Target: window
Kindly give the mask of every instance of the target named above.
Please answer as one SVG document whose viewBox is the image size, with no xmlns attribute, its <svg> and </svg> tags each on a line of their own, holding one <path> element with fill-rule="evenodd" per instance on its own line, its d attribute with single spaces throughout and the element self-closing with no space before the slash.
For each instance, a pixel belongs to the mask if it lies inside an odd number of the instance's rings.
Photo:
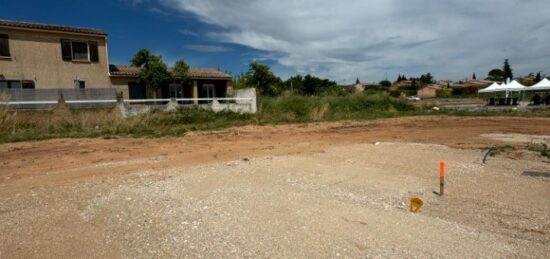
<svg viewBox="0 0 550 259">
<path fill-rule="evenodd" d="M 88 45 L 86 42 L 72 42 L 72 56 L 73 60 L 82 60 L 87 61 L 89 60 Z"/>
<path fill-rule="evenodd" d="M 0 56 L 4 57 L 8 57 L 10 56 L 9 43 L 9 38 L 7 34 L 0 34 Z"/>
<path fill-rule="evenodd" d="M 61 43 L 62 59 L 66 61 L 84 61 L 99 62 L 98 42 L 94 41 L 74 41 L 67 39 L 61 39 Z"/>
<path fill-rule="evenodd" d="M 22 88 L 25 89 L 33 89 L 35 88 L 35 84 L 34 81 L 27 80 L 23 80 L 25 81 L 22 81 Z"/>
<path fill-rule="evenodd" d="M 22 88 L 22 86 L 21 81 L 17 80 L 0 80 L 0 89 L 18 89 Z"/>
<path fill-rule="evenodd" d="M 74 81 L 75 88 L 77 88 L 84 89 L 85 87 L 85 81 L 77 80 Z"/>
<path fill-rule="evenodd" d="M 89 41 L 88 43 L 89 47 L 89 51 L 90 61 L 94 62 L 98 62 L 99 60 L 98 46 L 97 42 L 93 41 Z"/>
</svg>

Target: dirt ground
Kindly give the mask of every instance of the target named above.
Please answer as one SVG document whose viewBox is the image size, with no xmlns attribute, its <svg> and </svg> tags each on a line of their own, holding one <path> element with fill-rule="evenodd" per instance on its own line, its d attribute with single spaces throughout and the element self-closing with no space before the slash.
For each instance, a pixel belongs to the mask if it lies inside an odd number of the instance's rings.
<svg viewBox="0 0 550 259">
<path fill-rule="evenodd" d="M 399 257 L 547 257 L 550 252 L 550 178 L 522 176 L 523 171 L 550 172 L 550 160 L 523 149 L 529 142 L 547 142 L 550 138 L 550 118 L 411 117 L 364 122 L 341 122 L 272 126 L 250 126 L 214 132 L 194 133 L 181 138 L 141 139 L 126 138 L 110 139 L 68 139 L 0 144 L 0 258 L 57 257 L 193 257 L 363 257 L 376 258 Z M 484 153 L 481 148 L 504 144 L 516 146 L 516 150 L 490 157 L 486 164 L 481 163 Z M 439 189 L 438 167 L 440 159 L 447 161 L 446 195 L 441 197 L 433 193 Z M 408 213 L 408 200 L 419 196 L 425 204 L 418 214 Z"/>
</svg>

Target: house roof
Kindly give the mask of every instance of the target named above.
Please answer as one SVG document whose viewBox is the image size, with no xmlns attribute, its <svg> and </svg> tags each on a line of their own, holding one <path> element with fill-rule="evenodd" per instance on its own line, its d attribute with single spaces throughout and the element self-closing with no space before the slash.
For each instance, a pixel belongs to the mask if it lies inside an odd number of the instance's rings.
<svg viewBox="0 0 550 259">
<path fill-rule="evenodd" d="M 58 25 L 38 23 L 18 21 L 0 19 L 0 27 L 17 28 L 28 29 L 43 30 L 60 32 L 77 33 L 96 35 L 102 36 L 106 36 L 108 34 L 104 31 L 99 29 L 91 28 L 87 28 Z"/>
<path fill-rule="evenodd" d="M 212 68 L 190 68 L 189 70 L 189 74 L 192 79 L 223 79 L 230 80 L 233 78 L 232 77 L 216 69 Z"/>
<path fill-rule="evenodd" d="M 443 88 L 443 86 L 439 84 L 430 84 L 425 86 L 421 89 L 429 88 L 433 89 L 438 90 Z"/>
<path fill-rule="evenodd" d="M 137 77 L 140 71 L 140 68 L 133 66 L 116 64 L 118 65 L 110 64 L 109 66 L 110 74 L 113 76 L 120 76 L 133 77 Z"/>
<path fill-rule="evenodd" d="M 484 80 L 477 80 L 471 79 L 473 80 L 466 80 L 468 81 L 464 82 L 464 84 L 481 85 L 489 85 L 493 83 L 494 83 L 494 81 Z"/>
<path fill-rule="evenodd" d="M 232 78 L 231 76 L 224 73 L 213 68 L 189 68 L 189 76 L 193 79 L 204 79 L 225 80 L 231 80 Z M 115 65 L 111 64 L 109 67 L 112 76 L 126 77 L 137 77 L 141 69 L 137 67 L 129 65 Z"/>
</svg>

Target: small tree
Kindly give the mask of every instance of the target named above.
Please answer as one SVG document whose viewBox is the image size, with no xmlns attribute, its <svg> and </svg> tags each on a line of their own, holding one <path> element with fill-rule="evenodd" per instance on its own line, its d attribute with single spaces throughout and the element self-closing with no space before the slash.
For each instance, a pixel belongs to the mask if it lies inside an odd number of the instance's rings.
<svg viewBox="0 0 550 259">
<path fill-rule="evenodd" d="M 284 86 L 286 90 L 290 90 L 294 93 L 300 94 L 304 94 L 304 79 L 301 75 L 297 75 L 291 77 L 284 82 Z"/>
<path fill-rule="evenodd" d="M 176 61 L 172 74 L 174 81 L 184 84 L 188 84 L 190 81 L 189 71 L 189 67 L 183 59 L 179 59 L 181 60 Z"/>
<path fill-rule="evenodd" d="M 360 84 L 360 81 L 358 77 L 356 80 L 356 84 Z"/>
<path fill-rule="evenodd" d="M 505 80 L 509 78 L 510 79 L 512 80 L 514 78 L 513 75 L 511 67 L 508 61 L 508 59 L 505 59 L 503 67 L 503 75 Z"/>
<path fill-rule="evenodd" d="M 153 89 L 153 97 L 157 99 L 157 93 L 161 86 L 171 80 L 171 76 L 167 68 L 166 64 L 162 61 L 162 57 L 153 54 L 147 49 L 140 49 L 134 56 L 131 61 L 132 65 L 142 68 L 139 74 L 139 78 L 145 83 L 147 87 Z"/>
<path fill-rule="evenodd" d="M 382 80 L 384 81 L 380 81 L 379 84 L 385 89 L 389 88 L 392 84 L 391 83 L 391 82 L 387 80 Z"/>
<path fill-rule="evenodd" d="M 252 86 L 257 87 L 260 92 L 265 95 L 274 96 L 280 93 L 280 89 L 281 79 L 274 75 L 271 71 L 269 66 L 267 65 L 254 62 L 250 64 L 248 72 L 246 73 L 248 85 Z"/>
<path fill-rule="evenodd" d="M 472 78 L 474 80 L 478 79 L 476 78 L 476 74 L 474 73 L 473 73 Z"/>
<path fill-rule="evenodd" d="M 232 84 L 234 89 L 243 89 L 248 87 L 247 78 L 245 74 L 243 73 L 240 74 L 233 77 L 233 84 Z"/>
<path fill-rule="evenodd" d="M 428 73 L 424 75 L 421 75 L 420 79 L 420 83 L 423 84 L 429 84 L 433 83 L 433 75 L 432 77 L 431 73 Z"/>
<path fill-rule="evenodd" d="M 537 83 L 541 81 L 542 80 L 540 72 L 538 72 L 535 78 L 534 82 Z"/>
<path fill-rule="evenodd" d="M 496 69 L 492 69 L 488 74 L 487 80 L 496 81 L 504 81 L 505 79 L 504 73 L 501 69 L 495 68 Z"/>
</svg>

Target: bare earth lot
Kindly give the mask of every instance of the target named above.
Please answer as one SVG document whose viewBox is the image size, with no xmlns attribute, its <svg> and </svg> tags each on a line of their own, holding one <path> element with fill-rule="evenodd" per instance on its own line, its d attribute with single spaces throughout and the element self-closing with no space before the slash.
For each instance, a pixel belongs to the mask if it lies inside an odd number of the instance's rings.
<svg viewBox="0 0 550 259">
<path fill-rule="evenodd" d="M 390 257 L 521 258 L 547 258 L 550 253 L 550 178 L 521 176 L 524 171 L 550 172 L 550 161 L 533 152 L 522 150 L 529 141 L 549 141 L 550 119 L 527 118 L 413 117 L 366 122 L 345 122 L 276 126 L 250 126 L 209 133 L 195 133 L 182 138 L 144 139 L 68 139 L 6 144 L 0 145 L 0 258 L 150 257 L 298 257 L 302 258 L 351 257 L 386 258 Z M 489 158 L 487 164 L 482 164 L 483 147 L 510 143 L 519 149 Z M 438 162 L 443 159 L 448 165 L 446 196 L 440 197 L 434 194 L 438 189 Z M 423 198 L 425 205 L 417 215 L 407 212 L 408 200 L 414 196 Z"/>
</svg>

